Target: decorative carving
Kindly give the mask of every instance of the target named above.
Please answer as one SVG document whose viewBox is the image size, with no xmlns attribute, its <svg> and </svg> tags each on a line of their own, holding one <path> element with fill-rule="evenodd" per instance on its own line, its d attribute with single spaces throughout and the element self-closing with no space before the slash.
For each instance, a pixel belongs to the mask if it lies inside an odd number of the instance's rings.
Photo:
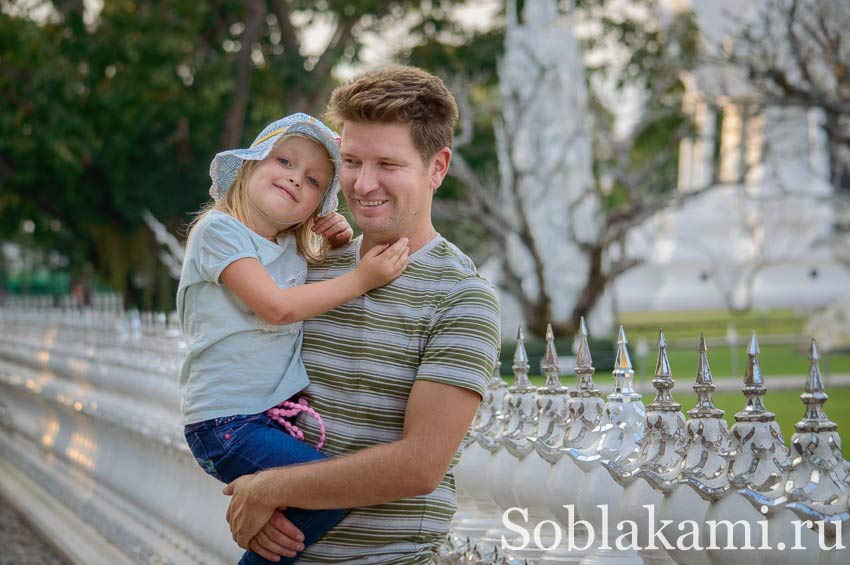
<svg viewBox="0 0 850 565">
<path fill-rule="evenodd" d="M 623 486 L 631 481 L 629 475 L 636 469 L 646 415 L 645 408 L 640 396 L 633 388 L 634 370 L 627 350 L 627 340 L 623 326 L 619 327 L 617 349 L 614 369 L 612 373 L 615 381 L 614 390 L 608 397 L 605 416 L 600 426 L 600 439 L 596 449 L 596 455 L 615 480 Z"/>
<path fill-rule="evenodd" d="M 667 490 L 677 483 L 686 451 L 687 438 L 685 418 L 681 411 L 681 405 L 673 400 L 671 390 L 674 384 L 668 358 L 666 341 L 662 329 L 659 333 L 658 346 L 659 352 L 653 384 L 657 392 L 654 401 L 647 406 L 645 425 L 638 458 L 639 464 L 634 476 L 643 478 L 658 490 Z"/>
<path fill-rule="evenodd" d="M 533 444 L 529 440 L 536 430 L 538 418 L 538 408 L 536 398 L 536 388 L 530 382 L 528 376 L 529 365 L 527 353 L 524 344 L 525 340 L 522 326 L 520 326 L 517 335 L 517 344 L 512 367 L 515 378 L 515 384 L 509 388 L 508 410 L 510 414 L 508 426 L 501 438 L 501 443 L 514 457 L 521 458 L 528 454 L 533 448 Z"/>
<path fill-rule="evenodd" d="M 732 451 L 730 451 L 730 482 L 757 507 L 764 505 L 771 507 L 782 504 L 786 501 L 784 494 L 785 465 L 789 454 L 780 429 L 775 420 L 775 414 L 766 409 L 763 399 L 766 390 L 759 362 L 759 349 L 755 333 L 753 332 L 748 351 L 748 362 L 742 391 L 746 397 L 746 403 L 743 410 L 735 414 L 736 422 L 731 429 L 732 441 Z"/>
<path fill-rule="evenodd" d="M 694 489 L 700 496 L 709 501 L 717 500 L 729 490 L 730 484 L 727 472 L 731 439 L 727 423 L 723 418 L 724 412 L 713 405 L 712 394 L 715 389 L 707 356 L 708 348 L 703 334 L 701 332 L 699 344 L 699 361 L 695 383 L 693 388 L 697 395 L 697 405 L 688 412 L 689 419 L 687 423 L 688 441 L 682 477 L 682 481 Z"/>
<path fill-rule="evenodd" d="M 567 415 L 567 398 L 568 388 L 562 385 L 559 378 L 558 356 L 554 344 L 554 338 L 551 323 L 547 326 L 546 339 L 547 343 L 542 365 L 542 371 L 546 379 L 544 386 L 537 389 L 537 397 L 539 410 L 537 436 L 529 438 L 534 447 L 543 459 L 549 462 L 551 457 L 558 449 L 563 442 Z"/>
<path fill-rule="evenodd" d="M 787 467 L 788 475 L 785 484 L 785 492 L 790 502 L 787 506 L 804 519 L 816 521 L 822 520 L 831 525 L 833 521 L 850 521 L 850 510 L 848 506 L 848 484 L 850 480 L 841 449 L 841 440 L 835 423 L 829 420 L 824 411 L 824 405 L 828 398 L 825 392 L 819 369 L 819 353 L 815 339 L 812 338 L 809 351 L 810 367 L 805 386 L 805 392 L 801 395 L 806 411 L 804 417 L 795 426 L 796 431 L 791 438 L 791 457 Z"/>
</svg>

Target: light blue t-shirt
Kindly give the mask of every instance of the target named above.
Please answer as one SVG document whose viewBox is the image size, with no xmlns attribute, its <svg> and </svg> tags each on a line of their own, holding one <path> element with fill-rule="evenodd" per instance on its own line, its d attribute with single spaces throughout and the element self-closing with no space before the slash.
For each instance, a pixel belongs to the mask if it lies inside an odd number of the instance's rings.
<svg viewBox="0 0 850 565">
<path fill-rule="evenodd" d="M 183 425 L 225 416 L 263 412 L 289 398 L 306 387 L 309 381 L 300 355 L 302 340 L 302 322 L 286 325 L 270 324 L 257 317 L 242 300 L 220 283 L 221 272 L 233 261 L 248 257 L 258 259 L 280 288 L 305 284 L 308 265 L 298 253 L 294 235 L 281 236 L 276 244 L 258 235 L 234 218 L 222 212 L 213 211 L 205 215 L 195 227 L 187 245 L 177 296 L 177 310 L 181 328 L 189 350 L 179 377 Z"/>
</svg>

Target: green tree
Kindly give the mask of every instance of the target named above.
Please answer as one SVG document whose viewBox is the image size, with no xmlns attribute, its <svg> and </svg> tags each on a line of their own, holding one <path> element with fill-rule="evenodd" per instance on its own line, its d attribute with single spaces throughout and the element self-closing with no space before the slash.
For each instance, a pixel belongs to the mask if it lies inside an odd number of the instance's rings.
<svg viewBox="0 0 850 565">
<path fill-rule="evenodd" d="M 0 212 L 5 237 L 13 236 L 22 217 L 36 221 L 36 238 L 70 256 L 79 268 L 90 257 L 101 277 L 113 288 L 144 308 L 169 308 L 173 305 L 174 283 L 156 257 L 156 245 L 139 215 L 148 208 L 173 231 L 179 231 L 206 199 L 208 161 L 217 150 L 245 144 L 261 126 L 293 110 L 320 113 L 339 66 L 359 64 L 363 37 L 400 25 L 427 27 L 426 21 L 442 27 L 451 14 L 450 2 L 393 1 L 216 0 L 211 2 L 113 0 L 104 3 L 99 14 L 87 14 L 82 1 L 35 2 L 29 12 L 14 2 L 0 1 L 0 91 L 6 104 L 0 120 Z M 308 48 L 308 36 L 321 28 L 331 30 L 327 44 Z M 61 233 L 48 228 L 61 221 Z"/>
</svg>

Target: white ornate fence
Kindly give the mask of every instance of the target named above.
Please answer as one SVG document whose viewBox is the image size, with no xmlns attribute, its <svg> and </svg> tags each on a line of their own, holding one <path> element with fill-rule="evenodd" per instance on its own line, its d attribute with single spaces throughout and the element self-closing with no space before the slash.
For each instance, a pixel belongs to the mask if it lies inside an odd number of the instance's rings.
<svg viewBox="0 0 850 565">
<path fill-rule="evenodd" d="M 528 379 L 528 362 L 520 332 L 513 369 L 517 381 L 510 387 L 494 374 L 456 471 L 460 508 L 440 558 L 443 563 L 562 563 L 827 564 L 850 563 L 850 550 L 833 548 L 839 540 L 850 546 L 849 465 L 843 458 L 836 426 L 826 417 L 816 344 L 812 341 L 810 373 L 802 394 L 801 415 L 788 445 L 762 398 L 766 390 L 755 335 L 751 342 L 740 412 L 730 430 L 710 398 L 714 389 L 705 342 L 701 340 L 696 382 L 697 406 L 683 414 L 671 391 L 673 384 L 664 338 L 660 336 L 654 400 L 647 406 L 633 389 L 633 372 L 621 328 L 612 392 L 606 398 L 594 382 L 594 369 L 583 326 L 577 358 L 577 387 L 562 387 L 551 333 L 543 366 L 546 384 L 534 388 Z M 181 435 L 176 376 L 184 348 L 173 318 L 117 310 L 85 311 L 17 305 L 0 309 L 0 489 L 77 563 L 234 563 L 240 554 L 223 521 L 226 504 L 220 484 L 198 471 Z M 662 532 L 670 547 L 650 531 L 661 527 L 670 520 Z"/>
<path fill-rule="evenodd" d="M 537 389 L 527 380 L 528 362 L 520 330 L 513 367 L 516 383 L 510 387 L 494 375 L 456 471 L 460 507 L 440 560 L 444 563 L 499 563 L 528 561 L 546 563 L 831 564 L 850 563 L 850 550 L 836 546 L 838 541 L 850 546 L 850 511 L 848 499 L 850 465 L 843 458 L 836 426 L 824 413 L 826 397 L 820 375 L 816 342 L 811 341 L 810 369 L 801 398 L 801 418 L 787 447 L 781 430 L 764 404 L 765 382 L 759 367 L 759 348 L 754 334 L 748 347 L 749 360 L 743 384 L 743 407 L 730 430 L 712 400 L 713 385 L 705 341 L 701 336 L 695 389 L 699 403 L 685 415 L 671 393 L 673 383 L 663 332 L 659 337 L 654 400 L 646 406 L 632 387 L 633 375 L 624 329 L 620 328 L 613 389 L 605 401 L 596 383 L 583 320 L 577 360 L 578 387 L 568 390 L 560 384 L 551 330 L 543 366 L 546 383 Z M 659 530 L 669 546 L 652 532 Z"/>
<path fill-rule="evenodd" d="M 0 487 L 67 555 L 79 563 L 207 563 L 236 562 L 241 552 L 233 542 L 223 517 L 227 505 L 219 483 L 200 472 L 183 440 L 176 377 L 183 355 L 181 340 L 173 319 L 130 312 L 17 307 L 0 308 Z"/>
</svg>

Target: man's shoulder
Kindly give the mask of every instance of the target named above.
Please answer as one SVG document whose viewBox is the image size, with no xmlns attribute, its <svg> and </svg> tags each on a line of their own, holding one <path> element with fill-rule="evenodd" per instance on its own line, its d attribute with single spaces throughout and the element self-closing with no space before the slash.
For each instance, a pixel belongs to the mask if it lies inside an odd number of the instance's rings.
<svg viewBox="0 0 850 565">
<path fill-rule="evenodd" d="M 438 261 L 445 266 L 452 266 L 457 270 L 457 274 L 463 277 L 468 276 L 478 276 L 476 267 L 474 263 L 460 248 L 450 241 L 442 236 L 438 236 L 438 239 L 428 253 L 428 257 L 434 261 Z"/>
<path fill-rule="evenodd" d="M 454 244 L 445 238 L 441 237 L 429 251 L 423 261 L 423 266 L 441 280 L 450 294 L 481 292 L 495 297 L 495 291 L 491 283 L 481 276 L 472 260 Z"/>
</svg>

